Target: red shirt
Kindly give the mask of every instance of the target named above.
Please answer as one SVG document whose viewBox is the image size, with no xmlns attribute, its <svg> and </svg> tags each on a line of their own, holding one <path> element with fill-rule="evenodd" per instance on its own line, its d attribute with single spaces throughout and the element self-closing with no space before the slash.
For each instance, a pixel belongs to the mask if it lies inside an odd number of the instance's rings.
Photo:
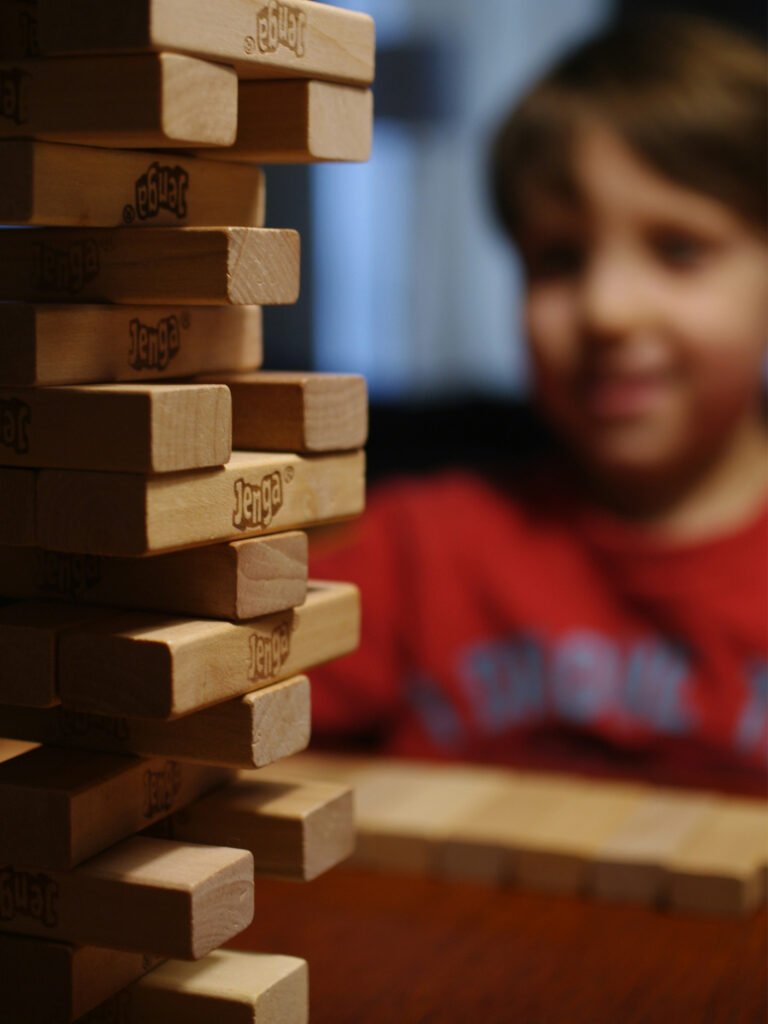
<svg viewBox="0 0 768 1024">
<path fill-rule="evenodd" d="M 755 520 L 727 535 L 686 545 L 663 545 L 607 515 L 590 512 L 561 479 L 514 489 L 458 471 L 425 481 L 388 484 L 375 493 L 346 545 L 318 555 L 311 564 L 312 577 L 355 581 L 363 593 L 363 632 L 359 651 L 313 673 L 313 727 L 320 736 L 375 732 L 382 750 L 394 754 L 573 768 L 762 791 L 768 763 L 768 506 Z"/>
</svg>

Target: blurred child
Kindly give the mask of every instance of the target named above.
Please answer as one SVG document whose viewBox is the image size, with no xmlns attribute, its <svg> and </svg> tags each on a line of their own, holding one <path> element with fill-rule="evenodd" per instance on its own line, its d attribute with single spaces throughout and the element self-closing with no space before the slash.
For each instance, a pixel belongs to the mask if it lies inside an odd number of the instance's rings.
<svg viewBox="0 0 768 1024">
<path fill-rule="evenodd" d="M 524 99 L 499 130 L 492 158 L 497 208 L 523 259 L 527 277 L 526 318 L 537 407 L 560 441 L 560 451 L 517 479 L 485 479 L 467 472 L 386 484 L 371 495 L 367 513 L 343 546 L 316 556 L 312 576 L 355 580 L 363 591 L 363 634 L 359 652 L 314 674 L 314 729 L 328 739 L 363 735 L 389 753 L 632 773 L 662 779 L 762 788 L 768 765 L 768 452 L 762 373 L 768 335 L 768 235 L 766 231 L 766 55 L 755 44 L 705 22 L 671 17 L 615 27 L 569 56 Z"/>
</svg>

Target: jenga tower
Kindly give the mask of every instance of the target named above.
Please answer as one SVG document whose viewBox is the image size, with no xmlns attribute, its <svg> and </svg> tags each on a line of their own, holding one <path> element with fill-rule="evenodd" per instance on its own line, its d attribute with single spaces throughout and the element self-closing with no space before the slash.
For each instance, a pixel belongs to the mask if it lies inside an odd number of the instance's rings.
<svg viewBox="0 0 768 1024">
<path fill-rule="evenodd" d="M 349 855 L 353 839 L 351 791 L 344 785 L 260 779 L 256 770 L 306 747 L 310 733 L 310 687 L 305 671 L 356 647 L 360 599 L 354 586 L 307 581 L 307 527 L 358 515 L 364 504 L 365 383 L 355 376 L 262 372 L 261 305 L 296 302 L 299 289 L 299 238 L 294 231 L 264 229 L 264 163 L 367 159 L 371 139 L 374 36 L 371 18 L 308 0 L 7 0 L 0 9 L 0 419 L 0 859 L 0 1024 L 123 1024 L 303 1022 L 308 1019 L 307 964 L 293 957 L 218 950 L 253 919 L 253 875 L 310 879 Z"/>
</svg>

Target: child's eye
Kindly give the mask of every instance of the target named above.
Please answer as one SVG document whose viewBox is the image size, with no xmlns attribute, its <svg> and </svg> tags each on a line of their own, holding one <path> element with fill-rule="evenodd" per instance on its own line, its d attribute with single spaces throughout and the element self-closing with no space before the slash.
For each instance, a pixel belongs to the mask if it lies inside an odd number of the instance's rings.
<svg viewBox="0 0 768 1024">
<path fill-rule="evenodd" d="M 568 278 L 573 277 L 580 273 L 583 268 L 585 260 L 584 247 L 575 242 L 560 242 L 533 248 L 526 253 L 526 264 L 529 276 L 534 279 L 541 280 Z"/>
<path fill-rule="evenodd" d="M 654 252 L 663 264 L 673 269 L 685 270 L 694 268 L 701 264 L 707 255 L 710 247 L 704 240 L 688 234 L 677 232 L 664 232 L 652 237 L 651 246 Z"/>
</svg>

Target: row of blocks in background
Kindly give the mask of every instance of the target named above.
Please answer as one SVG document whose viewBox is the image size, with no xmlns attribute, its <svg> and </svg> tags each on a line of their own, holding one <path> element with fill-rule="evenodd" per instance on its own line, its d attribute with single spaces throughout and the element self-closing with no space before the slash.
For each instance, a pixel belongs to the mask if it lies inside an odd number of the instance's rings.
<svg viewBox="0 0 768 1024">
<path fill-rule="evenodd" d="M 364 385 L 359 380 L 241 374 L 261 365 L 261 304 L 295 302 L 299 288 L 299 240 L 295 232 L 264 229 L 264 177 L 252 163 L 366 159 L 372 127 L 373 25 L 368 17 L 303 0 L 73 2 L 10 0 L 0 6 L 0 221 L 15 226 L 0 233 L 0 415 L 0 594 L 19 603 L 0 612 L 0 734 L 47 744 L 24 751 L 5 740 L 0 786 L 0 1022 L 66 1024 L 75 1019 L 132 1024 L 182 1018 L 225 1024 L 262 1019 L 301 1024 L 308 1014 L 306 965 L 293 958 L 214 951 L 248 924 L 254 912 L 253 873 L 310 879 L 348 854 L 352 843 L 352 798 L 348 788 L 240 774 L 238 768 L 268 764 L 307 745 L 310 723 L 309 667 L 353 648 L 359 631 L 358 594 L 350 585 L 307 585 L 307 537 L 290 530 L 357 514 L 363 506 Z M 202 375 L 191 383 L 143 383 Z"/>
<path fill-rule="evenodd" d="M 420 873 L 500 884 L 515 884 L 544 891 L 587 895 L 606 900 L 649 904 L 687 913 L 746 914 L 763 904 L 768 896 L 768 805 L 761 799 L 539 772 L 309 753 L 292 757 L 281 766 L 283 777 L 299 779 L 318 775 L 354 787 L 358 836 L 353 863 L 371 869 Z"/>
</svg>

